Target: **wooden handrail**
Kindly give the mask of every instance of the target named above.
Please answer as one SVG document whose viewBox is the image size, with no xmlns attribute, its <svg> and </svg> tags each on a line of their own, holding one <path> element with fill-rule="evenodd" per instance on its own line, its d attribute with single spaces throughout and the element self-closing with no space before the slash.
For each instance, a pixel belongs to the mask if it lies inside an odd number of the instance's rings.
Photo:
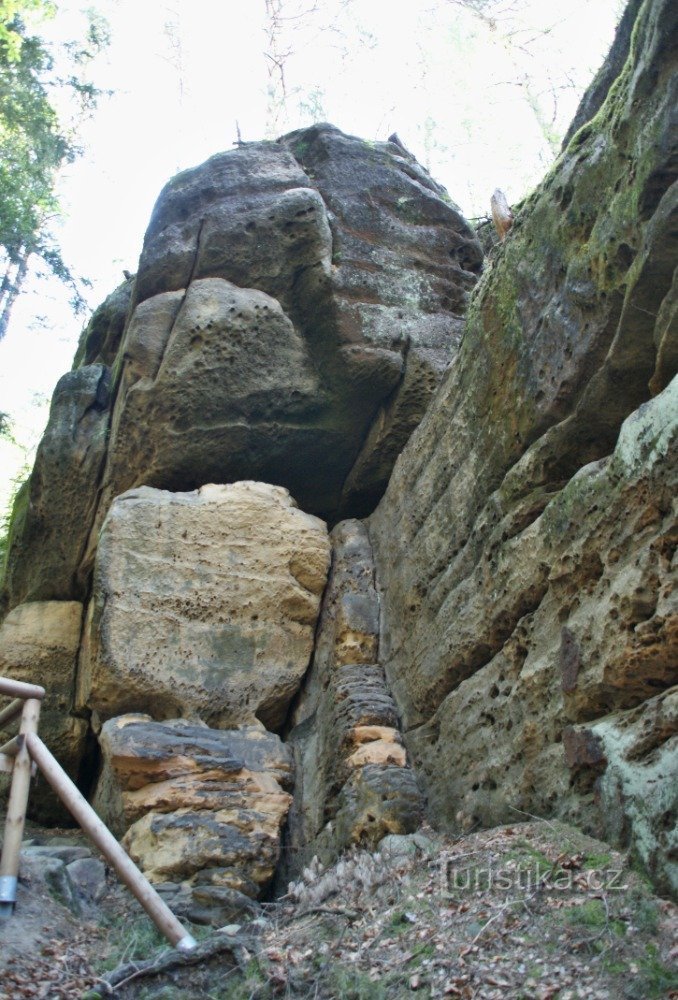
<svg viewBox="0 0 678 1000">
<path fill-rule="evenodd" d="M 12 774 L 5 826 L 5 834 L 0 855 L 0 917 L 5 918 L 12 914 L 16 900 L 21 842 L 23 836 L 31 774 L 35 773 L 36 765 L 65 805 L 137 899 L 158 928 L 177 949 L 184 952 L 192 951 L 198 945 L 121 846 L 63 770 L 37 733 L 41 702 L 45 695 L 45 689 L 39 686 L 0 677 L 0 694 L 14 696 L 15 700 L 0 713 L 0 725 L 5 725 L 21 714 L 20 733 L 0 747 L 0 771 Z"/>
<path fill-rule="evenodd" d="M 4 727 L 20 715 L 23 707 L 23 698 L 18 698 L 13 701 L 4 709 L 0 713 L 0 728 Z"/>
<path fill-rule="evenodd" d="M 16 756 L 23 744 L 23 738 L 19 733 L 0 747 L 0 754 L 11 756 Z"/>
<path fill-rule="evenodd" d="M 45 690 L 43 687 L 9 679 L 0 677 L 0 693 L 11 697 L 23 699 L 33 699 L 42 700 L 45 696 Z"/>
<path fill-rule="evenodd" d="M 32 763 L 26 744 L 28 735 L 37 731 L 41 707 L 41 700 L 34 698 L 27 698 L 24 703 L 21 716 L 20 733 L 10 744 L 16 744 L 17 750 L 12 770 L 12 779 L 7 807 L 4 838 L 0 858 L 0 915 L 7 917 L 13 910 L 16 898 L 21 846 L 25 823 L 32 767 Z"/>
<path fill-rule="evenodd" d="M 186 930 L 124 850 L 63 770 L 40 738 L 35 732 L 26 735 L 26 745 L 31 758 L 36 762 L 41 772 L 64 804 L 115 870 L 119 877 L 135 896 L 160 930 L 179 951 L 190 951 L 196 947 L 196 942 Z"/>
</svg>

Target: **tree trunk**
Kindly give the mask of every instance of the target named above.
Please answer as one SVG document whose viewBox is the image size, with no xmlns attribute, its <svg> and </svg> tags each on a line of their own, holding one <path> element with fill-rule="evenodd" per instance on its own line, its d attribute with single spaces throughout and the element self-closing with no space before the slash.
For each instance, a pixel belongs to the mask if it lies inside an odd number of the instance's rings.
<svg viewBox="0 0 678 1000">
<path fill-rule="evenodd" d="M 13 306 L 20 292 L 27 273 L 30 251 L 24 250 L 20 258 L 17 270 L 13 279 L 8 279 L 9 269 L 6 273 L 2 285 L 2 290 L 0 320 L 0 342 L 7 332 Z"/>
</svg>

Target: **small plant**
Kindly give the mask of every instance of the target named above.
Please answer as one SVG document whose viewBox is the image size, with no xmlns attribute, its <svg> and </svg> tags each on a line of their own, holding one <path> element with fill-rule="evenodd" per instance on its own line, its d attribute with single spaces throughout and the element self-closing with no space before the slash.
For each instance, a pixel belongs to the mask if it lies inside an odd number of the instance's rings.
<svg viewBox="0 0 678 1000">
<path fill-rule="evenodd" d="M 593 853 L 587 855 L 584 859 L 584 867 L 591 869 L 602 869 L 608 866 L 612 863 L 612 856 L 608 853 L 603 853 L 597 854 Z"/>
<path fill-rule="evenodd" d="M 673 990 L 678 989 L 678 975 L 675 970 L 664 965 L 660 960 L 657 946 L 653 944 L 647 944 L 646 957 L 639 962 L 638 994 L 648 998 L 658 998 L 671 995 Z"/>
<path fill-rule="evenodd" d="M 111 922 L 109 926 L 108 947 L 106 955 L 102 959 L 98 967 L 98 971 L 103 972 L 109 971 L 126 962 L 147 958 L 155 951 L 164 946 L 168 947 L 167 941 L 147 917 L 141 914 L 134 918 L 128 919 L 119 918 Z"/>
<path fill-rule="evenodd" d="M 351 969 L 337 964 L 331 968 L 329 978 L 330 995 L 340 997 L 344 1000 L 386 1000 L 388 995 L 385 986 L 370 979 L 368 975 L 356 969 Z"/>
<path fill-rule="evenodd" d="M 605 926 L 608 920 L 606 911 L 602 902 L 597 899 L 592 899 L 581 905 L 573 907 L 567 912 L 566 917 L 568 923 L 575 925 L 582 925 L 588 927 L 595 927 L 599 928 Z"/>
</svg>

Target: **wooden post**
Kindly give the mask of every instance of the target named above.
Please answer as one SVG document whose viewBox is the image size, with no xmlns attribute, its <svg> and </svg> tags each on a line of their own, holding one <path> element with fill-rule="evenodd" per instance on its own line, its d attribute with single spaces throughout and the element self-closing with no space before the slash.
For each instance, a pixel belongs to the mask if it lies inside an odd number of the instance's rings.
<svg viewBox="0 0 678 1000">
<path fill-rule="evenodd" d="M 161 932 L 179 951 L 191 951 L 198 945 L 133 862 L 63 770 L 43 742 L 34 732 L 26 737 L 28 752 L 61 800 L 115 870 L 121 880 L 131 891 Z"/>
<path fill-rule="evenodd" d="M 4 745 L 0 746 L 0 754 L 12 756 L 16 756 L 23 744 L 23 739 L 19 734 L 5 743 Z"/>
<path fill-rule="evenodd" d="M 23 837 L 31 774 L 31 760 L 25 741 L 30 735 L 36 733 L 39 719 L 41 703 L 39 699 L 30 697 L 25 702 L 22 712 L 20 728 L 21 745 L 15 757 L 6 817 L 4 841 L 0 858 L 0 918 L 6 918 L 12 915 L 16 899 L 21 842 Z"/>
<path fill-rule="evenodd" d="M 43 687 L 5 678 L 0 678 L 0 694 L 23 699 L 33 699 L 42 700 L 45 695 L 45 690 Z"/>
<path fill-rule="evenodd" d="M 18 698 L 13 701 L 4 710 L 0 711 L 0 729 L 12 721 L 21 714 L 23 706 L 23 699 Z"/>
</svg>

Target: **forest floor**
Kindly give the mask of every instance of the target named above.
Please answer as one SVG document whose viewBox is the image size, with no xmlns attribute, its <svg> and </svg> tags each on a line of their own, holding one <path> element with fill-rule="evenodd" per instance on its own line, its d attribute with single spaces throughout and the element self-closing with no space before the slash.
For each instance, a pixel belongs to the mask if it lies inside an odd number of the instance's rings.
<svg viewBox="0 0 678 1000">
<path fill-rule="evenodd" d="M 161 939 L 134 901 L 110 877 L 96 907 L 76 917 L 33 864 L 22 880 L 15 915 L 0 925 L 0 998 L 55 1000 L 114 997 L 120 1000 L 261 1000 L 279 998 L 370 1000 L 418 996 L 492 1000 L 584 1000 L 678 998 L 678 907 L 654 894 L 646 879 L 630 867 L 625 856 L 563 824 L 537 821 L 472 833 L 454 841 L 426 829 L 410 838 L 390 838 L 379 853 L 352 851 L 327 870 L 313 863 L 282 899 L 262 905 L 262 915 L 252 923 L 216 929 L 190 927 L 200 942 L 197 964 L 166 968 L 178 953 L 165 950 Z M 52 835 L 83 843 L 72 831 L 43 832 L 45 844 Z"/>
</svg>

